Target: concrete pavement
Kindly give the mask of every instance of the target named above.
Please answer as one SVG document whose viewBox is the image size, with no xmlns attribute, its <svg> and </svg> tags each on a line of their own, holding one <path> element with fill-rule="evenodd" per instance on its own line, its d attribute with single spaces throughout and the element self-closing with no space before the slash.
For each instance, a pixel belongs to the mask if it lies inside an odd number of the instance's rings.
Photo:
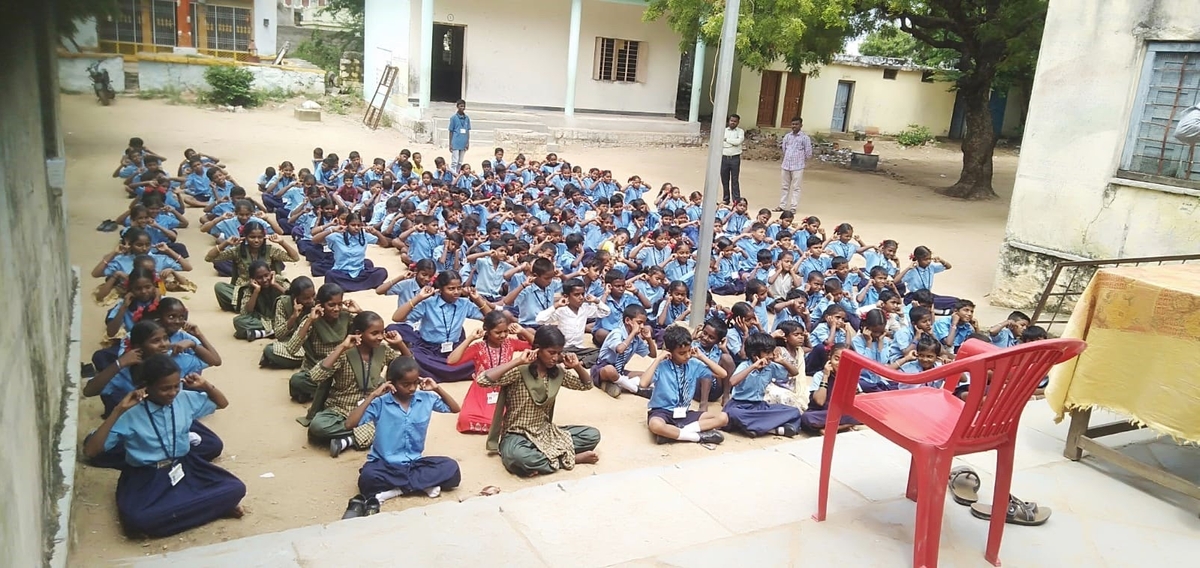
<svg viewBox="0 0 1200 568">
<path fill-rule="evenodd" d="M 798 439 L 766 449 L 722 454 L 669 466 L 593 476 L 484 498 L 448 492 L 434 505 L 269 534 L 152 557 L 126 559 L 127 564 L 143 568 L 385 566 L 755 566 L 905 566 L 911 563 L 915 503 L 903 498 L 909 455 L 870 431 L 839 434 L 835 455 L 827 522 L 814 522 L 821 439 Z M 1053 509 L 1051 521 L 1040 527 L 1006 526 L 1001 554 L 1005 566 L 1185 566 L 1200 558 L 1200 503 L 1086 458 L 1077 464 L 1061 457 L 1067 424 L 1054 424 L 1044 401 L 1028 405 L 1019 438 L 1012 493 Z M 941 566 L 983 567 L 987 522 L 973 518 L 968 510 L 947 498 L 941 544 Z M 1145 431 L 1125 434 L 1126 452 L 1200 483 L 1200 450 L 1156 439 Z M 979 454 L 959 460 L 974 467 L 984 479 L 981 501 L 990 502 L 994 454 Z"/>
</svg>

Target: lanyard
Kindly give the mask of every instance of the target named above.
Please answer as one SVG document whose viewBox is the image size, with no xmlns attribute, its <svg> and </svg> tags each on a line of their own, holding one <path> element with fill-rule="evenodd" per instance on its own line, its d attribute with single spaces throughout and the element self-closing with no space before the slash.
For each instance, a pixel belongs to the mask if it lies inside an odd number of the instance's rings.
<svg viewBox="0 0 1200 568">
<path fill-rule="evenodd" d="M 917 273 L 918 279 L 917 278 L 919 284 L 924 284 L 923 289 L 931 290 L 932 278 L 931 270 L 928 268 L 915 267 Z"/>
<path fill-rule="evenodd" d="M 172 439 L 171 450 L 168 454 L 165 442 L 150 411 L 147 401 L 143 406 L 150 423 L 160 444 L 160 446 L 167 459 L 175 459 L 176 442 L 177 438 L 176 433 L 176 424 L 175 413 L 173 403 L 166 407 L 171 409 L 171 430 L 168 432 Z"/>
<path fill-rule="evenodd" d="M 533 295 L 542 311 L 549 308 L 552 302 L 552 299 L 550 291 L 546 289 L 542 289 L 540 294 L 537 290 L 534 290 Z"/>
<path fill-rule="evenodd" d="M 453 304 L 444 304 L 440 309 L 442 317 L 442 323 L 445 330 L 446 338 L 446 342 L 452 342 L 453 340 L 451 336 L 452 332 L 451 328 L 452 326 L 450 323 L 457 320 L 457 302 Z M 452 308 L 450 317 L 447 317 L 445 309 L 448 305 Z"/>
<path fill-rule="evenodd" d="M 504 356 L 504 348 L 507 342 L 501 345 L 501 347 L 497 349 L 496 358 L 492 358 L 492 350 L 485 342 L 483 346 L 484 351 L 488 359 L 489 364 L 488 369 L 494 368 L 498 366 L 503 362 Z"/>
</svg>

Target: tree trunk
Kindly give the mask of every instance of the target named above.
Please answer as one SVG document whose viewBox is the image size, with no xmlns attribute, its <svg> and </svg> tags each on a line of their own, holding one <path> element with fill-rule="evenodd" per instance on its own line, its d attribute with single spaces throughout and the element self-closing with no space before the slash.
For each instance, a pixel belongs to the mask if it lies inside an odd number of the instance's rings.
<svg viewBox="0 0 1200 568">
<path fill-rule="evenodd" d="M 996 140 L 991 113 L 988 107 L 990 95 L 990 81 L 981 81 L 967 89 L 960 89 L 963 95 L 965 131 L 962 142 L 963 166 L 958 182 L 938 192 L 948 196 L 965 199 L 989 199 L 997 197 L 992 187 L 993 166 L 992 162 Z"/>
</svg>

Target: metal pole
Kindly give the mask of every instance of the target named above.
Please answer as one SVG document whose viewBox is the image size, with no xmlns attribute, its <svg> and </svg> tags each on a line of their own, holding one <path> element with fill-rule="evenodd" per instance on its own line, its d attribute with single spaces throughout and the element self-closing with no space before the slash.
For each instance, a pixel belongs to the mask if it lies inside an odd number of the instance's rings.
<svg viewBox="0 0 1200 568">
<path fill-rule="evenodd" d="M 568 58 L 566 92 L 564 107 L 564 114 L 569 117 L 574 115 L 575 111 L 576 88 L 579 52 L 579 41 L 581 22 L 582 0 L 572 0 L 568 42 Z"/>
<path fill-rule="evenodd" d="M 725 12 L 717 63 L 716 90 L 709 144 L 709 152 L 704 194 L 704 206 L 701 219 L 699 247 L 697 253 L 697 261 L 693 283 L 692 307 L 689 324 L 695 329 L 703 323 L 708 289 L 708 280 L 714 237 L 713 229 L 715 221 L 718 196 L 722 188 L 720 181 L 720 169 L 724 132 L 724 125 L 728 112 L 730 90 L 734 60 L 740 0 L 726 0 Z"/>
<path fill-rule="evenodd" d="M 702 38 L 698 38 L 695 45 L 694 50 L 693 72 L 692 79 L 692 89 L 689 108 L 689 122 L 698 122 L 699 120 L 701 97 L 703 93 L 703 83 L 704 65 L 706 46 Z"/>
</svg>

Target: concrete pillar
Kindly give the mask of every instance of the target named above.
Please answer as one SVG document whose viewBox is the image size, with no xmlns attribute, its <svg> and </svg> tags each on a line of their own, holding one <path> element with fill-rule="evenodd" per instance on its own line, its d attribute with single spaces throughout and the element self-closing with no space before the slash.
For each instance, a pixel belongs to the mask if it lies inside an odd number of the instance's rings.
<svg viewBox="0 0 1200 568">
<path fill-rule="evenodd" d="M 702 38 L 698 37 L 696 43 L 694 51 L 695 55 L 693 64 L 692 85 L 689 110 L 689 122 L 699 122 L 699 117 L 701 100 L 704 90 L 704 70 L 706 45 Z"/>
<path fill-rule="evenodd" d="M 177 6 L 176 15 L 177 47 L 194 47 L 195 45 L 191 31 L 191 10 L 192 0 L 179 0 Z"/>
<path fill-rule="evenodd" d="M 420 55 L 420 77 L 419 108 L 424 109 L 429 108 L 431 93 L 431 83 L 433 51 L 434 0 L 421 0 Z"/>
<path fill-rule="evenodd" d="M 575 109 L 576 86 L 578 70 L 579 48 L 579 39 L 581 22 L 582 0 L 572 0 L 571 9 L 571 15 L 568 40 L 567 71 L 564 110 L 566 116 L 573 116 Z"/>
</svg>

